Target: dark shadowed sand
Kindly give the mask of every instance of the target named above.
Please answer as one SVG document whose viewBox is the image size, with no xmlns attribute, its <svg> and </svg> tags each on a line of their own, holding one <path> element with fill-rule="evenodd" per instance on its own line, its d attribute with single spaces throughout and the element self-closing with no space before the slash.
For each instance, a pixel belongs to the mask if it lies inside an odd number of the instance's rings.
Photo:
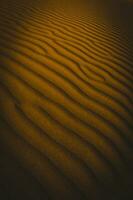
<svg viewBox="0 0 133 200">
<path fill-rule="evenodd" d="M 43 200 L 47 199 L 58 200 L 132 200 L 133 172 L 133 1 L 123 0 L 93 0 L 87 1 L 51 0 L 47 1 L 43 0 L 1 0 L 0 3 L 0 200 Z"/>
</svg>

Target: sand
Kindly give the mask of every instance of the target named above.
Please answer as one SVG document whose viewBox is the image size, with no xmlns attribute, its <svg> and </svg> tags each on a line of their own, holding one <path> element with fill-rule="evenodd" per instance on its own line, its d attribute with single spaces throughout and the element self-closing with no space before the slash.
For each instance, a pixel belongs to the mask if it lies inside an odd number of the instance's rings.
<svg viewBox="0 0 133 200">
<path fill-rule="evenodd" d="M 0 150 L 1 154 L 0 165 L 0 189 L 2 200 L 10 199 L 16 200 L 20 199 L 31 200 L 53 199 L 64 200 L 78 199 L 85 200 L 99 200 L 104 199 L 113 200 L 132 199 L 133 159 L 133 66 L 133 27 L 132 23 L 133 15 L 133 6 L 132 2 L 124 0 L 113 1 L 109 0 L 74 1 L 59 0 L 55 1 L 51 0 L 47 1 L 40 0 L 34 1 L 16 0 L 1 0 L 0 5 L 0 119 Z"/>
</svg>

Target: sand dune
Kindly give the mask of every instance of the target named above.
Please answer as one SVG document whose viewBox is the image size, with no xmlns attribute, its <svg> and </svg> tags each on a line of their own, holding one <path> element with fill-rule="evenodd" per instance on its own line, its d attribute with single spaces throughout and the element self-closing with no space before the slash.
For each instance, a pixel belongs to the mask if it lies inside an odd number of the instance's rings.
<svg viewBox="0 0 133 200">
<path fill-rule="evenodd" d="M 131 21 L 133 7 L 125 1 L 121 1 L 115 2 L 110 0 L 106 1 L 85 1 L 50 1 L 46 2 L 42 1 L 17 1 L 3 0 L 0 4 L 0 58 L 1 62 L 0 73 L 0 142 L 1 146 L 0 179 L 2 199 L 88 199 L 92 200 L 109 199 L 111 200 L 132 199 L 132 180 L 133 176 L 132 172 L 133 162 L 133 92 L 133 37 L 132 39 L 133 27 Z M 120 12 L 117 11 L 121 8 Z"/>
</svg>

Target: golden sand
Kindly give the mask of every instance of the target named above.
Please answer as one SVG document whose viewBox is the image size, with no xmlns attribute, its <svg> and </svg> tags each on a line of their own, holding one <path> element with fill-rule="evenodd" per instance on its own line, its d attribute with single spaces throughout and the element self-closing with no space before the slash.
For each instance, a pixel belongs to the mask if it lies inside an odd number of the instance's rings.
<svg viewBox="0 0 133 200">
<path fill-rule="evenodd" d="M 78 199 L 85 200 L 101 200 L 105 199 L 112 200 L 132 200 L 133 158 L 133 64 L 133 27 L 132 23 L 133 15 L 133 5 L 125 0 L 114 1 L 109 0 L 105 1 L 73 1 L 59 0 L 55 1 L 51 0 L 47 1 L 40 0 L 34 1 L 16 0 L 1 0 L 0 5 L 0 125 L 0 150 L 1 154 L 0 167 L 0 192 L 3 200 L 9 199 L 18 200 L 45 200 L 43 199 L 64 200 Z"/>
</svg>

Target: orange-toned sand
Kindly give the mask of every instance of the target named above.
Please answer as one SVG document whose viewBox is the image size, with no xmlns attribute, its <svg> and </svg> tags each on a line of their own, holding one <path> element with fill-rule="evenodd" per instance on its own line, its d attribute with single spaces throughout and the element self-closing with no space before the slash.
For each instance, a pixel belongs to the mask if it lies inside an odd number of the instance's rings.
<svg viewBox="0 0 133 200">
<path fill-rule="evenodd" d="M 133 26 L 132 22 L 133 16 L 133 4 L 123 0 L 114 1 L 108 0 L 81 1 L 53 0 L 46 1 L 40 0 L 32 0 L 28 1 L 22 0 L 2 0 L 0 3 L 0 150 L 1 154 L 0 163 L 0 200 L 43 200 L 47 199 L 58 200 L 105 200 L 128 200 L 132 199 L 133 172 Z"/>
</svg>

